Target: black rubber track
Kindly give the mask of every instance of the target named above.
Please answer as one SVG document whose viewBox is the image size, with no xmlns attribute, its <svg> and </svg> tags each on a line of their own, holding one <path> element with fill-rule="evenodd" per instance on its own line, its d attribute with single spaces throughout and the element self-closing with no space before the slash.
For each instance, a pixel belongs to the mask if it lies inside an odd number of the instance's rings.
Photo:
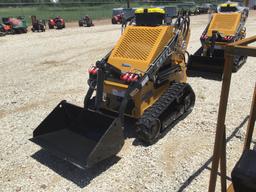
<svg viewBox="0 0 256 192">
<path fill-rule="evenodd" d="M 160 139 L 165 133 L 164 132 L 168 129 L 168 126 L 174 124 L 191 112 L 193 108 L 195 101 L 195 95 L 192 89 L 189 84 L 185 83 L 179 83 L 175 82 L 170 85 L 170 86 L 162 96 L 150 107 L 146 110 L 145 111 L 141 118 L 139 118 L 136 124 L 138 137 L 139 140 L 143 141 L 144 144 L 149 145 L 153 144 L 154 143 Z M 146 129 L 150 129 L 150 127 L 154 124 L 156 120 L 160 120 L 162 125 L 159 133 L 156 137 L 152 139 L 147 137 L 147 135 L 144 130 Z M 162 117 L 161 117 L 170 107 L 172 110 L 176 110 L 177 113 L 176 113 L 175 117 L 170 117 L 169 116 L 169 120 L 171 120 L 168 124 L 168 125 L 163 126 Z M 184 110 L 180 110 L 183 112 L 178 112 L 177 103 L 179 103 L 183 102 L 186 96 L 187 96 L 191 97 L 191 101 L 189 105 L 191 105 Z M 170 115 L 171 116 L 171 112 Z"/>
</svg>

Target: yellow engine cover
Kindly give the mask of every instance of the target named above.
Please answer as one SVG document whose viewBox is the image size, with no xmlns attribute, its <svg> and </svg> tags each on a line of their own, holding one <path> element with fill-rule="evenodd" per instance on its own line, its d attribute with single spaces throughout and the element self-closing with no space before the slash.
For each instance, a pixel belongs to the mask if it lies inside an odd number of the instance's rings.
<svg viewBox="0 0 256 192">
<path fill-rule="evenodd" d="M 173 35 L 173 27 L 169 26 L 159 26 L 153 27 L 145 26 L 147 27 L 141 26 L 128 26 L 120 38 L 113 50 L 108 60 L 108 63 L 119 69 L 124 72 L 133 71 L 140 71 L 145 72 L 153 61 L 163 49 L 166 45 Z"/>
<path fill-rule="evenodd" d="M 207 36 L 210 37 L 212 36 L 212 31 L 217 31 L 222 34 L 227 35 L 231 35 L 229 36 L 235 35 L 239 26 L 241 18 L 241 13 L 216 13 L 215 15 L 214 13 L 209 27 L 207 32 Z"/>
</svg>

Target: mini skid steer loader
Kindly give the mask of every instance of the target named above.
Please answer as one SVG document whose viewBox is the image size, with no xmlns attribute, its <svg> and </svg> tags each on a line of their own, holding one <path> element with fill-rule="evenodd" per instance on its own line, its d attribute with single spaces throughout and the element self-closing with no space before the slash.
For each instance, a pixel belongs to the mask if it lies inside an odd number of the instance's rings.
<svg viewBox="0 0 256 192">
<path fill-rule="evenodd" d="M 46 23 L 45 20 L 38 20 L 36 16 L 32 15 L 34 16 L 31 16 L 32 26 L 31 31 L 34 32 L 45 32 L 46 27 Z"/>
<path fill-rule="evenodd" d="M 228 3 L 222 4 L 218 7 L 218 13 L 213 14 L 211 20 L 202 34 L 200 38 L 201 46 L 194 54 L 189 57 L 188 67 L 188 76 L 200 76 L 212 78 L 221 80 L 224 68 L 224 47 L 228 44 L 236 41 L 245 38 L 246 34 L 246 30 L 244 26 L 249 13 L 244 9 L 237 9 L 238 4 L 229 2 Z M 233 63 L 233 72 L 237 72 L 246 61 L 247 57 L 243 56 L 235 56 Z"/>
<path fill-rule="evenodd" d="M 88 82 L 89 88 L 84 100 L 84 106 L 83 108 L 70 104 L 65 101 L 61 101 L 57 106 L 34 131 L 32 141 L 57 156 L 68 161 L 81 168 L 87 168 L 101 161 L 117 154 L 121 149 L 124 143 L 124 119 L 126 116 L 135 119 L 136 123 L 137 137 L 146 144 L 150 145 L 157 141 L 161 135 L 167 131 L 169 127 L 183 118 L 192 111 L 195 101 L 195 95 L 190 85 L 186 83 L 187 78 L 186 74 L 185 53 L 189 39 L 190 31 L 189 26 L 190 22 L 188 16 L 179 16 L 173 25 L 168 25 L 164 23 L 164 13 L 163 9 L 157 8 L 150 8 L 148 9 L 138 9 L 135 14 L 136 22 L 126 27 L 122 35 L 112 51 L 90 68 Z"/>
<path fill-rule="evenodd" d="M 5 26 L 6 35 L 7 34 L 16 34 L 27 33 L 27 26 L 28 28 L 25 18 L 22 16 L 18 16 L 20 17 L 3 17 L 2 19 L 3 23 Z"/>
</svg>

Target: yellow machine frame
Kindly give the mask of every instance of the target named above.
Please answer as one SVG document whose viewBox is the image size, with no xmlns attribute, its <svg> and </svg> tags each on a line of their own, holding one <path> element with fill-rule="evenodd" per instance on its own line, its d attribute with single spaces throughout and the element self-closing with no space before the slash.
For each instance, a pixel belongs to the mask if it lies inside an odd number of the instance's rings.
<svg viewBox="0 0 256 192">
<path fill-rule="evenodd" d="M 128 26 L 122 36 L 117 43 L 107 62 L 123 72 L 131 72 L 143 75 L 153 61 L 159 54 L 163 50 L 165 46 L 172 37 L 174 27 L 170 26 L 158 26 L 154 27 L 134 26 Z M 135 106 L 131 113 L 127 115 L 137 118 L 139 118 L 147 108 L 154 104 L 167 88 L 169 86 L 169 82 L 157 88 L 153 84 L 152 82 L 148 82 L 133 98 Z M 117 95 L 122 97 L 129 86 L 125 84 L 107 80 L 104 80 L 104 93 L 106 94 Z M 187 78 L 186 73 L 186 68 L 184 58 L 180 56 L 177 53 L 169 57 L 175 64 L 180 64 L 182 71 L 177 73 L 170 77 L 170 80 L 178 80 L 181 82 L 186 82 Z M 190 31 L 185 39 L 188 43 L 190 35 Z M 104 105 L 104 108 L 111 110 L 107 105 Z M 187 43 L 184 48 L 186 50 Z"/>
</svg>

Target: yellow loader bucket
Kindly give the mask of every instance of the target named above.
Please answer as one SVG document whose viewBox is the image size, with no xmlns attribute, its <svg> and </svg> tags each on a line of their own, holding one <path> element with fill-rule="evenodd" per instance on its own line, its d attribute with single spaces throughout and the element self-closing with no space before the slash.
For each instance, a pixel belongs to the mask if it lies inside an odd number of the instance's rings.
<svg viewBox="0 0 256 192">
<path fill-rule="evenodd" d="M 123 131 L 121 127 L 121 122 L 120 118 L 115 118 L 107 116 L 98 112 L 92 111 L 70 104 L 65 101 L 61 101 L 57 106 L 35 130 L 33 133 L 33 137 L 31 141 L 37 144 L 54 155 L 71 163 L 81 168 L 88 168 L 101 161 L 117 154 L 121 149 L 124 143 Z"/>
</svg>

